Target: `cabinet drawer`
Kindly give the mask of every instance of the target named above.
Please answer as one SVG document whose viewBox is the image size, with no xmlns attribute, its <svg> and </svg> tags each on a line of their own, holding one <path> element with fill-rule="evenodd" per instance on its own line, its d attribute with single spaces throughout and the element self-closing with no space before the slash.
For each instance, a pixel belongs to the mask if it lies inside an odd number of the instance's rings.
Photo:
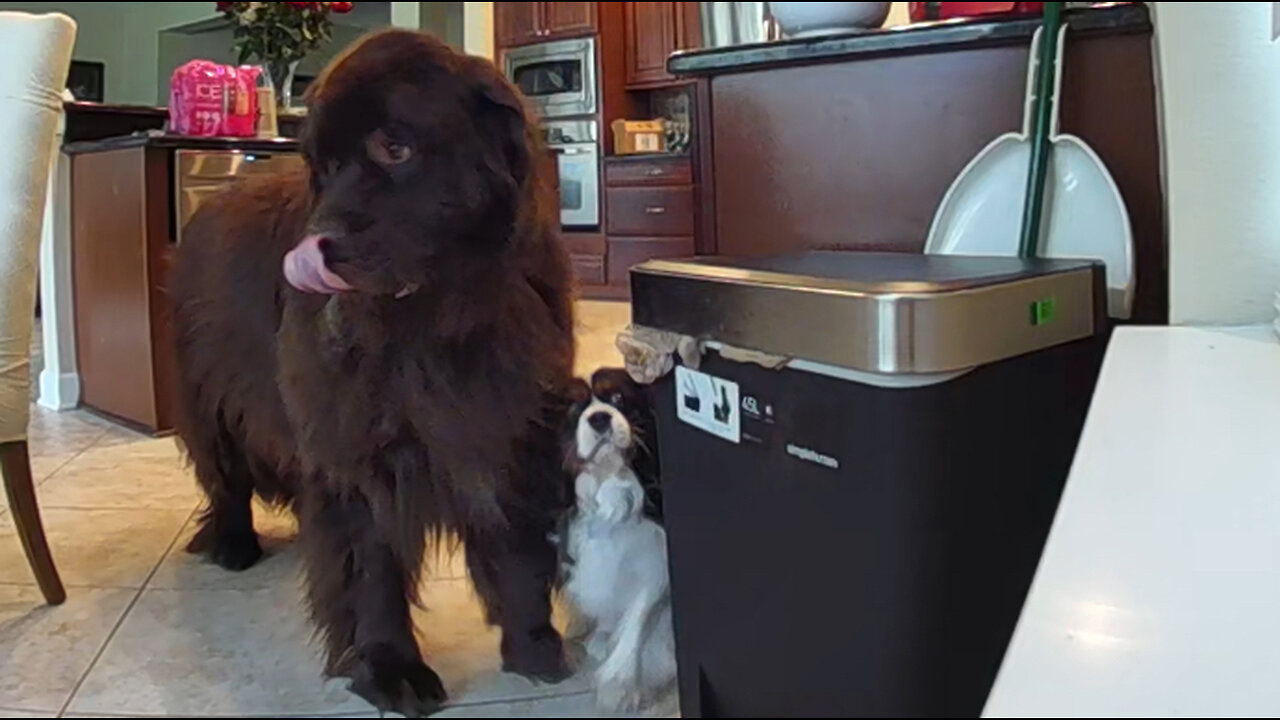
<svg viewBox="0 0 1280 720">
<path fill-rule="evenodd" d="M 590 232 L 561 232 L 562 243 L 570 255 L 604 255 L 606 250 L 606 239 L 603 234 Z"/>
<path fill-rule="evenodd" d="M 692 187 L 657 187 L 649 188 L 606 188 L 607 208 L 607 231 L 609 235 L 656 236 L 692 236 L 694 232 L 694 195 Z"/>
<path fill-rule="evenodd" d="M 594 255 L 572 254 L 570 256 L 572 270 L 574 277 L 579 284 L 588 285 L 601 285 L 605 283 L 606 268 L 604 255 Z"/>
<path fill-rule="evenodd" d="M 631 267 L 652 259 L 669 258 L 687 258 L 695 255 L 695 245 L 693 237 L 609 237 L 608 280 L 610 285 L 629 286 L 629 271 Z"/>
<path fill-rule="evenodd" d="M 607 160 L 605 167 L 605 181 L 607 187 L 638 186 L 675 186 L 692 184 L 692 166 L 688 157 L 656 157 L 644 159 Z"/>
</svg>

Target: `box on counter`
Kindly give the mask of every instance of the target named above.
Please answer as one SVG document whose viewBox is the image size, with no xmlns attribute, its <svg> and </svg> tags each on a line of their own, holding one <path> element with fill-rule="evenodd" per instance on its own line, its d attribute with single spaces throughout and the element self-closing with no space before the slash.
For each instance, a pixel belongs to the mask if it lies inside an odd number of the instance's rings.
<svg viewBox="0 0 1280 720">
<path fill-rule="evenodd" d="M 643 121 L 619 119 L 612 122 L 612 129 L 614 137 L 614 155 L 622 155 L 659 153 L 666 151 L 665 132 L 665 121 L 660 119 Z"/>
</svg>

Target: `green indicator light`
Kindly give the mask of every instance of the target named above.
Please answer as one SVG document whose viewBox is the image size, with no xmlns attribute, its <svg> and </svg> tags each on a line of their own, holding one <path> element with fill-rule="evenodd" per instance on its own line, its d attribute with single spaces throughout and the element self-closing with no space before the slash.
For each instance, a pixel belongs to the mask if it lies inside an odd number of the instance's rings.
<svg viewBox="0 0 1280 720">
<path fill-rule="evenodd" d="M 1047 324 L 1054 319 L 1055 302 L 1054 298 L 1050 297 L 1032 302 L 1030 308 L 1030 317 L 1032 326 L 1038 326 Z"/>
</svg>

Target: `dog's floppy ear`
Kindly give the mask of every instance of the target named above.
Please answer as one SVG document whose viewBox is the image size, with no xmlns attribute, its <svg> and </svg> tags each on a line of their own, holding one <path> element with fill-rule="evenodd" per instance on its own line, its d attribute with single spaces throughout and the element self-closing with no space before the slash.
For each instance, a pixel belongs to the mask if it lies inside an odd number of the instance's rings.
<svg viewBox="0 0 1280 720">
<path fill-rule="evenodd" d="M 479 92 L 482 109 L 482 121 L 500 145 L 509 170 L 517 185 L 523 185 L 530 172 L 532 160 L 530 153 L 531 146 L 536 140 L 532 133 L 526 109 L 522 98 L 512 85 L 495 73 L 486 73 L 479 83 Z"/>
<path fill-rule="evenodd" d="M 579 463 L 576 444 L 576 435 L 579 418 L 592 401 L 592 391 L 586 381 L 575 378 L 567 390 L 567 398 L 569 402 L 569 408 L 562 423 L 560 435 L 561 445 L 564 455 L 564 467 L 571 472 L 577 472 Z"/>
</svg>

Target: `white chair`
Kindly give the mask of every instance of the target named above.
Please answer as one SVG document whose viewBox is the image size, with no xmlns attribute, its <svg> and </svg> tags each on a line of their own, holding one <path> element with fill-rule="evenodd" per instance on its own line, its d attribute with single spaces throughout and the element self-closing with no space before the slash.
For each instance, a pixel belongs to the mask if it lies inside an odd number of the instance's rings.
<svg viewBox="0 0 1280 720">
<path fill-rule="evenodd" d="M 16 529 L 46 602 L 57 605 L 65 601 L 65 593 L 47 544 L 35 496 L 27 440 L 30 394 L 30 349 L 33 330 L 38 252 L 56 130 L 62 109 L 61 91 L 64 87 L 76 34 L 76 23 L 62 14 L 38 15 L 0 11 L 0 145 L 4 150 L 0 166 L 0 467 Z"/>
</svg>

